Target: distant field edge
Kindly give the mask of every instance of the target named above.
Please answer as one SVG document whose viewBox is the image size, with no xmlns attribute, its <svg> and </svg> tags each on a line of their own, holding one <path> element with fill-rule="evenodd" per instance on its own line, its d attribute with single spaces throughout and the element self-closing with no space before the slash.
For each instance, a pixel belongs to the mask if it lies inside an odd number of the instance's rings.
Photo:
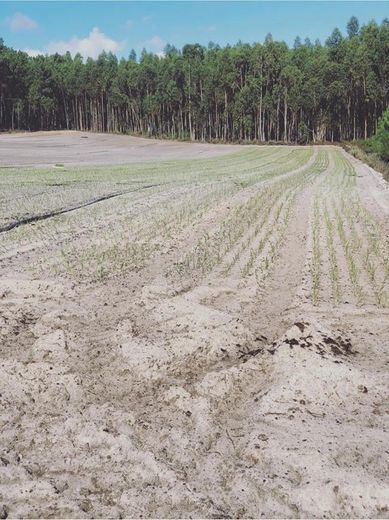
<svg viewBox="0 0 389 520">
<path fill-rule="evenodd" d="M 70 129 L 36 130 L 4 130 L 0 129 L 0 136 L 5 135 L 39 135 L 72 134 L 78 134 L 82 133 L 96 135 L 111 135 L 135 137 L 155 141 L 164 141 L 182 143 L 195 143 L 238 145 L 253 145 L 266 146 L 270 145 L 283 146 L 295 146 L 326 145 L 343 146 L 354 143 L 352 141 L 347 142 L 319 140 L 289 141 L 280 140 L 236 139 L 231 140 L 219 139 L 191 139 L 188 137 L 171 137 L 167 135 L 162 135 L 158 134 L 151 135 L 146 132 L 142 133 L 136 132 L 102 132 L 90 130 Z"/>
<path fill-rule="evenodd" d="M 363 143 L 356 141 L 349 142 L 343 142 L 339 144 L 349 153 L 353 156 L 369 166 L 378 172 L 381 173 L 385 181 L 389 182 L 389 162 L 386 161 L 379 157 L 378 153 L 370 152 L 364 148 Z"/>
</svg>

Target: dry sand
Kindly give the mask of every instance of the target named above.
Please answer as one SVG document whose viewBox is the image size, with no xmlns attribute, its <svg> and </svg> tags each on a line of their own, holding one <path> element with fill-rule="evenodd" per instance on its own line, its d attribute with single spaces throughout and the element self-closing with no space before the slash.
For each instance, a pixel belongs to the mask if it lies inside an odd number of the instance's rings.
<svg viewBox="0 0 389 520">
<path fill-rule="evenodd" d="M 312 249 L 309 234 L 316 183 L 307 185 L 297 196 L 275 267 L 259 291 L 253 278 L 242 279 L 237 269 L 224 277 L 217 271 L 183 286 L 165 273 L 195 239 L 198 228 L 176 235 L 145 268 L 102 284 L 77 284 L 63 279 L 38 279 L 23 273 L 23 266 L 35 259 L 38 251 L 21 252 L 4 265 L 0 285 L 0 407 L 0 517 L 60 517 L 65 518 L 122 517 L 389 518 L 389 492 L 387 474 L 388 437 L 387 398 L 389 330 L 389 311 L 373 305 L 357 306 L 344 265 L 340 265 L 340 277 L 349 298 L 336 307 L 325 296 L 330 291 L 328 278 L 323 279 L 323 297 L 318 306 L 311 303 L 309 260 Z M 364 202 L 388 230 L 389 193 L 379 176 L 352 158 L 357 171 L 357 186 Z M 187 145 L 138 141 L 133 157 L 140 158 L 145 145 L 150 154 L 187 153 Z M 234 201 L 225 200 L 203 217 L 201 231 L 211 230 L 224 219 Z M 40 148 L 32 163 L 65 162 L 65 152 L 50 145 L 44 155 Z M 71 143 L 80 136 L 46 137 L 48 143 Z M 102 141 L 121 137 L 88 135 L 98 150 Z M 195 145 L 196 149 L 218 154 L 222 148 Z M 6 146 L 12 147 L 19 137 L 6 137 Z M 28 154 L 20 149 L 17 160 L 28 161 Z M 91 150 L 88 161 L 97 158 Z M 249 193 L 242 189 L 240 200 Z M 171 197 L 179 196 L 172 187 Z"/>
<path fill-rule="evenodd" d="M 120 135 L 72 131 L 58 131 L 52 132 L 18 133 L 0 135 L 0 166 L 49 166 L 57 164 L 70 165 L 101 165 L 122 164 L 156 160 L 185 159 L 211 157 L 235 151 L 243 147 L 236 145 L 224 145 L 216 146 L 205 143 L 193 143 L 157 140 Z"/>
</svg>

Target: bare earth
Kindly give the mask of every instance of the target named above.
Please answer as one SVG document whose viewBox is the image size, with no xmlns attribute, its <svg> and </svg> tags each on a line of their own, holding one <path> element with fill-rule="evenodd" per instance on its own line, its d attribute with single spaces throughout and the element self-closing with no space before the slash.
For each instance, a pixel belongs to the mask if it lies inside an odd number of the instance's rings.
<svg viewBox="0 0 389 520">
<path fill-rule="evenodd" d="M 87 134 L 88 140 L 73 134 L 46 136 L 0 136 L 0 164 L 32 164 L 34 170 L 0 168 L 0 517 L 59 518 L 128 517 L 389 518 L 388 455 L 388 351 L 389 343 L 388 268 L 389 190 L 378 174 L 335 147 L 242 147 L 180 144 Z M 112 168 L 66 168 L 69 163 L 83 163 L 135 163 Z M 64 163 L 65 168 L 38 169 L 36 165 Z M 113 145 L 98 160 L 98 151 L 112 139 Z M 160 163 L 136 163 L 144 159 Z"/>
<path fill-rule="evenodd" d="M 171 141 L 164 141 L 119 135 L 71 131 L 50 132 L 19 133 L 0 135 L 0 166 L 51 166 L 56 164 L 73 165 L 100 165 L 125 164 L 150 160 L 188 159 L 193 158 L 211 157 L 242 149 L 240 145 L 224 145 L 216 146 L 204 143 L 182 143 Z"/>
</svg>

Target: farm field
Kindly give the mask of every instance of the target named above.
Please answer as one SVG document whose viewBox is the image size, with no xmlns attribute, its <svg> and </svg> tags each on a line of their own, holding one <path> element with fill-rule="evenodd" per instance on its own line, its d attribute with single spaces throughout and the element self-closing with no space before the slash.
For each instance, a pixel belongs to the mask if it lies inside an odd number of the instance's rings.
<svg viewBox="0 0 389 520">
<path fill-rule="evenodd" d="M 168 143 L 120 137 L 123 154 L 116 161 L 118 141 L 107 142 L 107 156 L 101 160 L 96 153 L 100 137 L 89 134 L 77 159 L 70 145 L 85 134 L 0 136 L 0 517 L 151 517 L 287 517 L 388 517 L 387 431 L 389 316 L 389 190 L 378 174 L 336 146 L 236 146 Z M 29 163 L 27 152 L 29 139 L 34 139 Z M 46 157 L 40 142 L 51 143 Z"/>
<path fill-rule="evenodd" d="M 53 131 L 47 132 L 42 131 L 30 133 L 17 132 L 1 135 L 1 164 L 11 166 L 52 166 L 64 164 L 73 165 L 103 164 L 108 165 L 139 162 L 148 160 L 189 159 L 201 157 L 212 157 L 242 148 L 242 146 L 230 144 L 216 147 L 206 143 L 198 143 L 194 146 L 174 141 L 166 141 L 121 135 L 70 131 Z"/>
</svg>

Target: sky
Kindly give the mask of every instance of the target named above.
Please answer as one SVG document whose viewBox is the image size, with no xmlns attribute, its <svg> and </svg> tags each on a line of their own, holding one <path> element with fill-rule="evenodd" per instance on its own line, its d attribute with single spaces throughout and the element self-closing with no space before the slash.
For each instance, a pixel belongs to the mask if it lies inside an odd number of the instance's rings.
<svg viewBox="0 0 389 520">
<path fill-rule="evenodd" d="M 32 55 L 69 51 L 73 54 L 79 52 L 84 56 L 96 57 L 102 50 L 111 51 L 120 57 L 127 56 L 132 48 L 139 54 L 143 48 L 161 55 L 167 42 L 180 48 L 187 43 L 199 43 L 205 45 L 212 41 L 221 45 L 233 44 L 240 40 L 246 43 L 263 42 L 268 32 L 272 33 L 274 39 L 283 40 L 291 46 L 297 34 L 303 39 L 308 37 L 314 42 L 318 37 L 323 43 L 335 27 L 339 27 L 344 34 L 347 22 L 353 14 L 363 24 L 374 18 L 379 24 L 385 17 L 389 17 L 389 1 L 249 1 L 119 1 L 22 1 L 0 1 L 0 35 L 8 46 L 28 52 Z"/>
</svg>

